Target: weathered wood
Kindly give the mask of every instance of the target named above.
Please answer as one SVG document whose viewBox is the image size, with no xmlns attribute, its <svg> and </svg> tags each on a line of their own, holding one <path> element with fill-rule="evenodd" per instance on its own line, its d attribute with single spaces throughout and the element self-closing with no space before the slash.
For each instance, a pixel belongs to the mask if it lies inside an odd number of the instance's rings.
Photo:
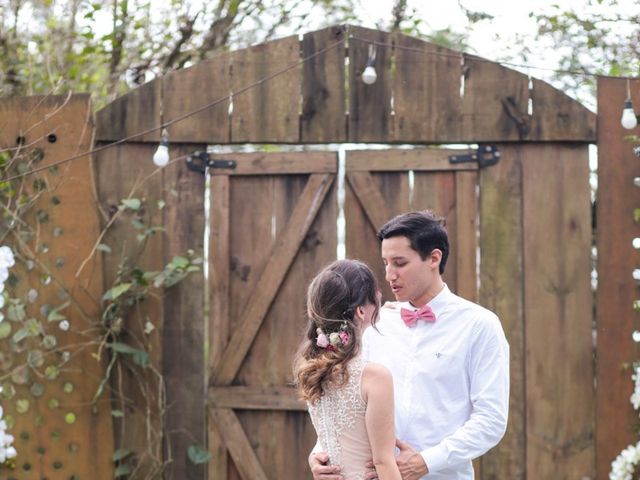
<svg viewBox="0 0 640 480">
<path fill-rule="evenodd" d="M 527 403 L 525 377 L 525 335 L 523 295 L 524 286 L 522 197 L 522 174 L 521 155 L 528 147 L 499 145 L 501 156 L 499 163 L 480 172 L 480 278 L 479 303 L 498 315 L 510 346 L 510 400 L 509 417 L 506 435 L 499 444 L 482 457 L 483 478 L 524 480 L 526 476 L 526 407 Z"/>
<path fill-rule="evenodd" d="M 81 478 L 96 476 L 108 478 L 113 477 L 111 407 L 108 396 L 101 397 L 93 410 L 91 402 L 104 373 L 104 364 L 91 356 L 97 352 L 84 333 L 94 326 L 101 313 L 99 301 L 103 292 L 101 261 L 94 256 L 76 278 L 78 267 L 91 253 L 92 242 L 101 230 L 91 179 L 91 157 L 83 156 L 71 162 L 14 181 L 17 190 L 35 202 L 19 216 L 28 226 L 7 230 L 8 216 L 0 222 L 1 244 L 11 247 L 17 262 L 9 271 L 15 280 L 6 282 L 3 294 L 24 301 L 26 316 L 40 322 L 44 334 L 55 336 L 57 345 L 47 348 L 40 335 L 20 341 L 19 346 L 11 345 L 10 339 L 25 323 L 8 320 L 6 303 L 4 326 L 12 328 L 8 338 L 0 339 L 0 373 L 4 389 L 2 398 L 3 420 L 14 419 L 7 432 L 15 437 L 13 444 L 17 450 L 16 469 L 0 468 L 0 477 L 33 480 L 77 476 Z M 89 150 L 93 133 L 89 95 L 60 96 L 11 97 L 0 99 L 0 115 L 3 120 L 0 135 L 0 149 L 16 147 L 16 138 L 25 137 L 20 151 L 9 152 L 15 166 L 6 169 L 5 177 L 19 173 L 16 164 L 30 165 L 32 169 L 50 166 L 75 154 Z M 67 301 L 71 304 L 61 310 L 71 326 L 68 331 L 58 329 L 59 322 L 47 322 L 47 310 L 59 307 Z M 57 378 L 45 378 L 45 367 L 61 367 Z M 25 373 L 21 380 L 10 374 L 24 365 Z M 42 354 L 42 364 L 32 361 L 31 351 Z M 100 453 L 92 451 L 91 444 L 105 447 Z M 55 142 L 47 141 L 47 135 L 56 134 Z M 71 355 L 68 363 L 63 360 L 65 350 Z M 67 414 L 73 414 L 75 421 L 67 422 Z M 16 401 L 27 402 L 19 408 Z"/>
<path fill-rule="evenodd" d="M 130 141 L 135 142 L 158 142 L 160 137 L 161 117 L 161 79 L 155 79 L 127 93 L 96 112 L 96 130 L 95 141 L 102 141 L 106 142 L 120 140 L 134 136 Z M 148 131 L 144 136 L 138 134 Z"/>
<path fill-rule="evenodd" d="M 230 88 L 230 53 L 221 53 L 190 68 L 173 71 L 162 77 L 163 123 L 168 126 L 169 139 L 171 143 L 228 143 L 230 139 L 229 96 Z M 177 119 L 203 108 L 209 104 L 214 104 L 195 114 L 178 121 Z"/>
<path fill-rule="evenodd" d="M 510 140 L 514 141 L 530 138 L 527 112 L 529 95 L 528 84 L 528 78 L 522 74 L 481 58 L 465 54 L 463 71 L 465 80 L 462 101 L 462 122 L 461 141 L 467 141 L 471 139 L 478 141 L 503 141 Z"/>
<path fill-rule="evenodd" d="M 345 26 L 334 26 L 321 30 L 305 34 L 302 41 L 302 56 L 305 61 L 303 65 L 301 130 L 301 141 L 307 143 L 340 142 L 346 140 L 346 127 L 345 64 L 345 43 L 340 43 L 346 38 Z"/>
<path fill-rule="evenodd" d="M 450 245 L 450 255 L 447 262 L 443 278 L 451 290 L 457 293 L 458 289 L 457 279 L 458 269 L 457 264 L 459 255 L 457 251 L 458 234 L 457 223 L 455 172 L 441 172 L 416 172 L 411 199 L 410 210 L 432 210 L 435 214 L 444 217 Z M 465 195 L 461 191 L 460 195 Z"/>
<path fill-rule="evenodd" d="M 530 138 L 534 138 L 538 141 L 560 141 L 571 140 L 582 137 L 596 139 L 596 114 L 591 111 L 561 91 L 540 80 L 533 78 L 531 91 L 532 107 Z"/>
<path fill-rule="evenodd" d="M 157 376 L 149 369 L 132 371 L 124 368 L 121 373 L 113 376 L 111 386 L 116 393 L 120 389 L 127 394 L 122 397 L 114 395 L 114 408 L 126 412 L 126 417 L 114 419 L 114 431 L 117 449 L 131 450 L 140 461 L 139 472 L 144 475 L 155 475 L 162 467 L 162 423 L 159 409 L 161 389 Z M 162 175 L 151 161 L 156 145 L 149 143 L 127 143 L 102 150 L 96 155 L 94 161 L 97 183 L 97 193 L 101 211 L 109 215 L 115 215 L 122 200 L 130 197 L 145 198 L 146 225 L 162 225 L 162 214 L 157 208 L 157 200 L 162 198 Z M 104 284 L 109 289 L 117 280 L 121 261 L 128 269 L 134 265 L 144 271 L 160 271 L 163 267 L 163 235 L 149 237 L 143 249 L 136 237 L 140 232 L 130 224 L 135 215 L 124 211 L 108 230 L 101 242 L 109 246 L 112 252 L 103 254 Z M 149 352 L 151 363 L 157 370 L 161 370 L 162 356 L 163 302 L 157 296 L 152 296 L 141 304 L 135 314 L 125 320 L 123 340 Z M 144 322 L 140 322 L 137 315 L 150 320 L 155 329 L 149 334 L 144 334 Z M 110 217 L 104 217 L 103 226 L 107 224 Z"/>
<path fill-rule="evenodd" d="M 594 431 L 594 384 L 592 346 L 592 295 L 590 283 L 590 262 L 591 228 L 588 153 L 586 146 L 542 145 L 528 145 L 523 154 L 523 185 L 524 265 L 536 267 L 525 269 L 524 297 L 525 315 L 527 417 L 527 478 L 593 478 L 595 472 Z"/>
<path fill-rule="evenodd" d="M 233 104 L 231 141 L 235 143 L 240 142 L 299 142 L 299 100 L 301 89 L 300 43 L 296 35 L 233 52 L 231 56 L 232 70 L 232 89 L 234 93 Z M 289 67 L 294 67 L 283 74 L 274 75 Z"/>
<path fill-rule="evenodd" d="M 180 478 L 203 478 L 205 465 L 195 465 L 188 459 L 187 450 L 193 444 L 206 445 L 205 395 L 205 328 L 204 305 L 204 281 L 202 272 L 193 273 L 176 285 L 164 290 L 164 321 L 162 333 L 162 368 L 166 390 L 166 405 L 164 433 L 166 445 L 170 445 L 172 462 L 168 467 L 168 474 Z M 203 253 L 203 233 L 205 229 L 204 212 L 204 176 L 188 170 L 182 162 L 174 162 L 164 168 L 162 172 L 166 191 L 173 189 L 175 194 L 166 195 L 166 205 L 163 210 L 163 224 L 166 231 L 171 233 L 165 236 L 163 258 L 166 265 L 175 255 L 184 255 L 187 250 L 193 250 L 197 256 Z M 176 157 L 187 155 L 194 147 L 190 145 L 173 145 L 171 151 Z"/>
<path fill-rule="evenodd" d="M 247 409 L 256 410 L 289 410 L 302 411 L 306 412 L 307 408 L 305 403 L 297 399 L 297 394 L 295 389 L 290 387 L 255 387 L 234 386 L 230 387 L 212 387 L 209 391 L 209 399 L 212 405 L 218 408 Z"/>
<path fill-rule="evenodd" d="M 356 150 L 349 153 L 349 161 L 348 168 L 349 172 L 358 171 L 427 171 L 478 170 L 478 162 L 450 163 L 449 156 L 470 154 L 477 152 L 470 150 L 431 148 L 416 148 L 414 149 L 374 150 Z M 391 156 L 394 161 L 388 161 Z"/>
<path fill-rule="evenodd" d="M 210 169 L 210 174 L 215 176 L 238 175 L 271 175 L 278 174 L 289 175 L 315 173 L 323 173 L 336 172 L 337 162 L 334 155 L 327 155 L 327 152 L 306 152 L 302 155 L 298 152 L 286 152 L 268 153 L 256 152 L 254 153 L 210 154 L 209 157 L 214 160 L 219 159 L 232 160 L 236 162 L 235 168 Z"/>
<path fill-rule="evenodd" d="M 225 433 L 223 437 L 226 445 L 243 480 L 268 480 L 268 479 L 246 435 L 235 414 L 230 409 L 214 408 L 210 408 L 209 413 L 217 424 L 220 431 Z"/>
<path fill-rule="evenodd" d="M 356 194 L 365 214 L 369 220 L 369 222 L 375 231 L 381 228 L 390 217 L 387 210 L 386 203 L 372 177 L 369 172 L 348 172 L 347 179 L 351 187 Z"/>
<path fill-rule="evenodd" d="M 464 298 L 477 303 L 478 293 L 477 257 L 478 239 L 477 225 L 478 207 L 478 201 L 476 189 L 478 182 L 478 172 L 456 172 L 455 177 L 456 227 L 457 225 L 456 251 L 452 251 L 452 256 L 455 260 L 457 285 L 457 293 Z"/>
<path fill-rule="evenodd" d="M 394 141 L 414 142 L 419 143 L 436 139 L 443 141 L 461 138 L 462 123 L 460 90 L 461 74 L 460 66 L 462 58 L 461 53 L 415 38 L 400 34 L 395 34 L 395 69 L 393 78 L 394 116 L 394 126 L 393 137 Z"/>
<path fill-rule="evenodd" d="M 632 270 L 640 265 L 640 255 L 632 245 L 632 240 L 638 236 L 638 224 L 634 222 L 634 210 L 639 207 L 637 188 L 633 183 L 634 177 L 638 175 L 638 159 L 632 154 L 632 144 L 624 139 L 629 134 L 638 135 L 638 128 L 631 131 L 622 128 L 620 122 L 621 109 L 626 96 L 626 80 L 598 77 L 598 182 L 597 215 L 598 282 L 597 295 L 597 379 L 596 452 L 597 478 L 608 478 L 612 461 L 628 445 L 639 441 L 635 426 L 639 418 L 629 401 L 633 388 L 630 370 L 621 366 L 640 360 L 640 347 L 631 339 L 632 332 L 638 328 L 638 313 L 633 311 L 633 302 L 639 299 L 637 283 L 632 279 Z M 632 99 L 637 107 L 640 103 L 640 80 L 630 80 Z"/>
<path fill-rule="evenodd" d="M 215 384 L 222 385 L 229 384 L 235 376 L 241 363 L 249 348 L 269 306 L 292 260 L 317 213 L 327 192 L 331 186 L 334 177 L 328 174 L 314 174 L 310 177 L 306 188 L 274 252 L 261 277 L 260 286 L 264 285 L 264 289 L 259 290 L 251 300 L 242 316 L 239 326 L 234 332 L 217 369 L 213 376 Z"/>
<path fill-rule="evenodd" d="M 351 142 L 367 142 L 371 141 L 382 142 L 391 140 L 392 121 L 391 112 L 392 83 L 391 78 L 391 47 L 392 35 L 385 32 L 352 26 L 348 26 L 349 38 L 349 126 L 348 137 Z M 361 76 L 367 64 L 369 48 L 373 41 L 384 45 L 376 45 L 375 69 L 377 74 L 377 79 L 375 83 L 367 86 L 362 80 Z"/>
</svg>

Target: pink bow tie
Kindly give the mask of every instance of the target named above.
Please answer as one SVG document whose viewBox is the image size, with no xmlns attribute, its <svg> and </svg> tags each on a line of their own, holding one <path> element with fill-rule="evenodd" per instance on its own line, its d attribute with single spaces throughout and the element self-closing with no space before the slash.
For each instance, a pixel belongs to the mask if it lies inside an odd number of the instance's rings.
<svg viewBox="0 0 640 480">
<path fill-rule="evenodd" d="M 401 310 L 401 317 L 405 324 L 409 327 L 413 327 L 417 324 L 418 320 L 424 320 L 431 323 L 435 322 L 436 318 L 434 313 L 429 305 L 425 305 L 416 311 L 411 310 L 403 308 Z"/>
</svg>

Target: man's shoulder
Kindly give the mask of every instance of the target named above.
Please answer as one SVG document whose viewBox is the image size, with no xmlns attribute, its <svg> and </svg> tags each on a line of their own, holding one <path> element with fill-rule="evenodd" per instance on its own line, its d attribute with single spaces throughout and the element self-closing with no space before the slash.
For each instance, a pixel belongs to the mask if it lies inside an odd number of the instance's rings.
<svg viewBox="0 0 640 480">
<path fill-rule="evenodd" d="M 496 313 L 481 305 L 452 293 L 452 295 L 454 306 L 458 311 L 458 315 L 462 316 L 475 323 L 488 325 L 495 324 L 500 325 L 500 320 Z"/>
</svg>

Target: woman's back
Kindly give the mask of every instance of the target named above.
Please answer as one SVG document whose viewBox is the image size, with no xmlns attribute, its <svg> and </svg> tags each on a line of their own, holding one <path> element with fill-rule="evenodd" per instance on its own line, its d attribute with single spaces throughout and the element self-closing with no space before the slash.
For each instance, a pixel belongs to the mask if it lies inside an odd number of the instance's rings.
<svg viewBox="0 0 640 480">
<path fill-rule="evenodd" d="M 373 458 L 365 421 L 366 403 L 362 398 L 361 381 L 365 363 L 360 356 L 349 361 L 348 368 L 349 379 L 345 385 L 338 387 L 331 387 L 327 388 L 321 398 L 309 406 L 309 412 L 318 436 L 320 444 L 328 454 L 332 465 L 338 465 L 342 467 L 341 473 L 346 480 L 360 480 L 364 478 L 365 464 Z"/>
</svg>

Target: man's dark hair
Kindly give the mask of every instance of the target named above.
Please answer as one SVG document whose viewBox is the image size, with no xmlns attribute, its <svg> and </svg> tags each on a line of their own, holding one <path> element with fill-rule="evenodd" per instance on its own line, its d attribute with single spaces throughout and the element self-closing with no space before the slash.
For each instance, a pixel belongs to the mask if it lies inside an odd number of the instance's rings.
<svg viewBox="0 0 640 480">
<path fill-rule="evenodd" d="M 424 261 L 431 253 L 436 248 L 442 251 L 442 258 L 439 267 L 439 272 L 442 276 L 444 272 L 449 252 L 449 243 L 444 218 L 437 216 L 431 211 L 426 210 L 405 213 L 397 216 L 388 221 L 377 233 L 377 236 L 380 241 L 393 237 L 400 236 L 404 236 L 409 239 L 411 248 L 417 252 Z"/>
</svg>

